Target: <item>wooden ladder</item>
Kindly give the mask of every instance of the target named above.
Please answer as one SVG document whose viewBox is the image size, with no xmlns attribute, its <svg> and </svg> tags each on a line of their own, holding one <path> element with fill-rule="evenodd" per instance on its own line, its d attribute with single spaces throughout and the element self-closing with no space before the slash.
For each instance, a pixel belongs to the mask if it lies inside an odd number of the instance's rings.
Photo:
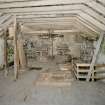
<svg viewBox="0 0 105 105">
<path fill-rule="evenodd" d="M 94 53 L 91 64 L 90 63 L 90 67 L 87 77 L 87 79 L 85 80 L 89 81 L 91 77 L 91 75 L 93 72 L 95 64 L 97 57 L 98 54 L 101 46 L 101 44 L 103 40 L 105 32 L 102 32 L 97 43 L 95 52 Z"/>
</svg>

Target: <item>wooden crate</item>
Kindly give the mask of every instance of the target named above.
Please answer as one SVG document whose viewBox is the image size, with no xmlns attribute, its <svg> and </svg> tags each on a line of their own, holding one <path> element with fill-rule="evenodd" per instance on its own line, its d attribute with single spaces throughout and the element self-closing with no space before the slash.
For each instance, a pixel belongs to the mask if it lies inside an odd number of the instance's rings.
<svg viewBox="0 0 105 105">
<path fill-rule="evenodd" d="M 91 65 L 87 64 L 83 63 L 85 64 L 81 63 L 83 64 L 78 63 L 74 64 L 73 68 L 74 66 L 74 73 L 77 79 L 86 79 L 87 77 L 87 76 L 90 66 Z"/>
<path fill-rule="evenodd" d="M 73 64 L 73 68 L 75 68 L 73 70 L 76 78 L 79 80 L 81 79 L 86 80 L 88 73 L 90 69 L 90 64 L 82 63 L 75 63 L 77 64 Z M 92 74 L 91 77 L 92 80 L 97 79 L 105 78 L 105 76 L 102 75 L 102 76 L 98 74 L 102 73 L 100 74 L 105 73 L 105 69 L 101 69 L 101 68 L 105 68 L 105 64 L 98 64 L 94 66 L 94 69 Z"/>
</svg>

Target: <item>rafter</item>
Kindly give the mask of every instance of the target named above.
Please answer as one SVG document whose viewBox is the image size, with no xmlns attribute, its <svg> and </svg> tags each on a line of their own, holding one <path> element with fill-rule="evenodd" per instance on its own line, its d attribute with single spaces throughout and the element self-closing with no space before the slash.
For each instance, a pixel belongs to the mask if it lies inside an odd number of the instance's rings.
<svg viewBox="0 0 105 105">
<path fill-rule="evenodd" d="M 86 3 L 89 7 L 93 8 L 94 6 L 94 9 L 100 13 L 104 16 L 105 16 L 105 7 L 98 3 L 94 1 L 93 1 Z"/>
<path fill-rule="evenodd" d="M 76 2 L 76 4 L 79 3 L 84 3 L 88 0 L 56 0 L 58 1 L 51 0 L 48 0 L 44 1 L 33 1 L 19 2 L 5 3 L 0 5 L 0 9 L 6 8 L 4 9 L 9 8 L 13 8 L 26 7 L 34 7 L 32 6 L 37 7 L 41 7 L 42 6 L 43 7 L 48 6 L 61 5 L 75 4 Z"/>
<path fill-rule="evenodd" d="M 78 9 L 77 10 L 79 9 L 80 10 L 79 8 L 81 8 L 81 11 L 87 14 L 87 15 L 90 15 L 92 18 L 94 18 L 95 20 L 99 21 L 101 24 L 105 24 L 105 18 L 103 17 L 103 15 L 99 15 L 100 13 L 99 12 L 96 12 L 96 10 L 94 11 L 94 9 L 91 9 L 89 6 L 86 5 L 83 5 L 83 4 L 79 4 L 79 7 L 77 6 Z M 62 7 L 62 6 L 60 6 L 63 9 L 63 7 L 65 7 L 67 9 L 67 8 L 70 8 L 70 6 L 69 7 L 66 7 L 67 5 L 64 6 Z M 71 9 L 73 9 L 73 7 L 76 8 L 76 6 L 74 5 L 71 6 Z M 94 13 L 94 15 L 90 14 L 90 12 L 89 12 L 91 10 L 92 13 Z M 85 9 L 82 9 L 83 7 L 86 7 Z M 87 8 L 88 8 L 88 13 L 87 13 Z M 44 9 L 45 7 L 43 8 L 44 11 L 46 10 Z M 34 9 L 37 10 L 37 9 Z M 56 9 L 54 8 L 54 9 Z M 50 11 L 50 10 L 48 9 Z M 56 6 L 57 7 L 57 6 Z M 48 7 L 49 8 L 49 7 Z M 82 7 L 82 8 L 81 8 Z M 25 9 L 25 8 L 24 8 Z M 40 8 L 41 9 L 41 8 Z M 86 10 L 86 11 L 85 11 Z M 21 16 L 20 16 L 21 17 Z M 101 19 L 100 19 L 101 18 Z"/>
<path fill-rule="evenodd" d="M 104 18 L 99 15 L 97 13 L 95 17 L 94 15 L 96 14 L 91 14 L 95 12 L 90 12 L 90 14 L 87 10 L 86 12 L 85 9 L 83 10 L 78 10 L 68 11 L 56 12 L 58 11 L 49 12 L 45 12 L 45 14 L 42 12 L 41 12 L 38 14 L 33 14 L 23 15 L 25 14 L 17 16 L 17 18 L 21 18 L 19 19 L 24 18 L 48 18 L 61 17 L 67 17 L 68 16 L 69 17 L 73 15 L 74 14 L 81 14 L 79 13 L 83 12 L 83 14 L 89 15 L 89 16 L 102 24 L 105 25 L 105 18 Z M 96 16 L 97 16 L 97 17 L 96 18 Z M 101 19 L 101 20 L 100 21 L 100 19 Z"/>
<path fill-rule="evenodd" d="M 34 20 L 35 20 L 35 24 L 37 18 L 41 20 L 40 21 L 44 22 L 49 21 L 57 21 L 56 19 L 60 18 L 61 17 L 66 18 L 64 17 L 72 17 L 73 14 L 78 16 L 88 24 L 88 23 L 92 25 L 88 25 L 90 26 L 98 28 L 100 30 L 104 30 L 105 28 L 105 2 L 102 0 L 64 0 L 56 0 L 58 1 L 50 0 L 37 1 L 31 0 L 0 0 L 0 12 L 15 14 L 17 15 L 18 20 L 26 23 L 26 22 L 28 23 Z M 65 23 L 67 24 L 65 19 Z M 62 18 L 61 20 L 63 21 Z"/>
<path fill-rule="evenodd" d="M 105 25 L 102 24 L 90 16 L 89 15 L 82 13 L 79 14 L 79 17 L 83 18 L 85 20 L 91 23 L 91 24 L 93 24 L 94 26 L 98 27 L 99 29 L 104 30 L 105 29 Z M 25 18 L 25 19 L 23 19 L 21 18 L 20 21 L 23 21 L 23 22 L 28 22 L 28 19 L 29 21 L 35 21 L 35 20 L 40 22 L 41 20 L 46 22 L 46 21 L 52 20 L 53 21 L 55 20 L 56 21 L 57 19 L 63 19 L 65 21 L 66 19 L 70 19 L 70 17 L 63 17 L 63 18 L 59 18 L 59 17 L 53 17 L 53 18 L 50 18 L 48 17 L 48 18 L 39 18 L 37 19 L 37 18 L 36 19 L 35 18 Z M 33 19 L 31 20 L 31 19 Z M 34 20 L 33 20 L 34 19 Z"/>
<path fill-rule="evenodd" d="M 98 27 L 90 23 L 90 22 L 87 21 L 87 20 L 85 20 L 83 18 L 80 18 L 80 16 L 73 18 L 70 19 L 70 18 L 62 18 L 60 19 L 59 17 L 58 20 L 55 19 L 55 21 L 54 20 L 51 20 L 49 21 L 47 19 L 43 21 L 43 20 L 34 19 L 31 21 L 29 20 L 29 22 L 28 22 L 28 19 L 26 23 L 26 20 L 25 21 L 21 21 L 24 25 L 35 25 L 36 24 L 37 26 L 43 24 L 43 25 L 46 25 L 47 24 L 49 26 L 53 25 L 53 23 L 56 25 L 57 24 L 58 25 L 59 24 L 58 22 L 62 22 L 62 25 L 65 25 L 65 26 L 69 24 L 71 24 L 72 21 L 79 22 L 87 27 L 90 29 L 96 32 L 100 32 L 101 29 Z M 63 23 L 65 23 L 63 24 Z M 75 25 L 75 23 L 74 24 Z M 57 22 L 57 23 L 56 22 Z"/>
</svg>

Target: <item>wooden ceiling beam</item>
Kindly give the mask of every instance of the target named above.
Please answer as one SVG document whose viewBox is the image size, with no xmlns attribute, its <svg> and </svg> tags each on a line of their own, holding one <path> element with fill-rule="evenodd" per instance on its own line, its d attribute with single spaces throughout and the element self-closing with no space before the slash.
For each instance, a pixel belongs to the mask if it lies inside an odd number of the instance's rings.
<svg viewBox="0 0 105 105">
<path fill-rule="evenodd" d="M 74 19 L 75 22 L 79 22 L 87 27 L 92 30 L 96 32 L 100 32 L 101 29 L 87 21 L 87 20 L 82 19 L 84 18 L 80 18 L 79 16 Z M 39 25 L 44 24 L 42 25 L 47 24 L 50 26 L 52 25 L 50 24 L 54 25 L 52 23 L 54 22 L 50 21 L 52 22 L 47 22 L 46 20 L 46 22 L 39 20 L 38 19 L 36 23 L 34 23 L 35 21 L 34 19 L 32 24 L 32 21 L 31 23 L 27 23 L 27 22 L 22 24 L 26 25 L 30 24 L 31 25 L 36 25 L 34 24 L 38 25 L 39 23 Z M 68 25 L 71 20 L 69 19 L 65 19 L 67 23 L 65 23 L 63 24 L 64 21 L 63 20 L 59 20 L 63 23 L 61 24 L 66 26 L 67 25 Z M 74 22 L 74 26 L 77 26 L 75 24 Z M 75 21 L 75 19 L 76 19 L 76 20 Z M 73 20 L 72 19 L 72 21 L 73 21 Z M 58 23 L 57 22 L 57 24 L 58 24 Z M 56 24 L 55 23 L 55 25 L 56 25 Z"/>
<path fill-rule="evenodd" d="M 99 1 L 104 4 L 102 5 L 105 5 L 105 0 L 97 0 Z"/>
<path fill-rule="evenodd" d="M 64 17 L 59 17 L 49 18 L 51 17 L 45 18 L 23 18 L 17 19 L 17 21 L 21 21 L 22 23 L 22 21 L 26 23 L 29 22 L 39 22 L 40 24 L 40 21 L 49 22 L 49 21 L 52 22 L 56 21 L 54 22 L 58 21 L 62 20 L 60 21 L 72 20 L 76 19 L 77 14 L 76 16 Z"/>
<path fill-rule="evenodd" d="M 82 9 L 78 7 L 83 6 L 87 6 L 85 7 L 89 8 L 100 15 L 104 17 L 105 17 L 105 16 L 103 9 L 105 9 L 104 6 L 102 10 L 103 12 L 104 13 L 101 13 L 101 9 L 99 12 L 96 8 L 95 6 L 94 8 L 94 4 L 93 6 L 91 2 L 87 3 L 87 2 L 84 3 L 78 3 L 63 5 L 56 5 L 50 6 L 46 6 L 42 7 L 44 6 L 40 7 L 42 6 L 37 7 L 31 6 L 33 7 L 29 7 L 25 8 L 27 7 L 21 8 L 23 7 L 13 8 L 9 8 L 5 9 L 7 8 L 3 9 L 0 9 L 0 10 L 4 12 L 11 13 L 22 12 L 20 11 L 26 12 L 30 11 L 31 12 L 36 11 L 40 11 L 42 8 L 42 11 L 48 10 L 50 10 L 46 8 L 54 8 L 52 7 L 56 8 L 57 11 L 58 8 L 59 7 L 63 9 L 64 10 L 64 6 L 67 7 L 65 6 L 72 7 L 74 6 L 75 8 L 73 9 L 79 8 L 77 9 Z M 103 7 L 99 4 L 95 2 L 97 4 L 97 8 L 100 9 L 99 7 L 101 6 L 101 8 Z M 93 0 L 92 2 L 94 2 Z M 91 7 L 91 5 L 92 5 L 92 6 Z M 63 8 L 62 8 L 62 7 L 63 7 Z"/>
<path fill-rule="evenodd" d="M 94 19 L 96 19 L 102 23 L 103 24 L 104 23 L 105 25 L 105 18 L 103 16 L 99 15 L 100 14 L 96 12 L 89 8 L 85 5 L 80 5 L 82 6 L 78 5 L 78 6 L 73 5 L 71 6 L 59 6 L 59 8 L 58 10 L 58 6 L 52 7 L 53 8 L 48 7 L 45 9 L 45 7 L 41 8 L 42 7 L 38 8 L 35 8 L 36 11 L 32 12 L 31 10 L 32 15 L 33 14 L 37 15 L 38 14 L 42 14 L 43 16 L 43 14 L 48 12 L 48 13 L 52 12 L 53 14 L 56 10 L 57 13 L 62 13 L 63 10 L 63 14 L 65 12 L 67 12 L 69 11 L 73 13 L 73 10 L 75 13 L 76 9 L 73 8 L 77 8 L 77 11 L 81 11 L 80 10 L 89 15 L 92 17 L 94 17 Z M 22 13 L 25 17 L 27 13 L 27 16 L 30 12 L 28 13 L 29 12 L 24 13 L 26 12 L 19 12 L 21 13 L 17 12 L 19 13 L 16 12 L 17 16 L 18 14 L 20 18 L 21 17 Z M 40 11 L 40 10 L 44 10 L 43 11 Z M 45 11 L 46 10 L 47 8 L 47 11 Z M 24 9 L 26 9 L 25 7 Z M 30 9 L 32 10 L 32 8 Z M 39 11 L 38 11 L 36 10 L 39 10 Z"/>
<path fill-rule="evenodd" d="M 48 12 L 53 11 L 62 10 L 60 11 L 65 10 L 69 9 L 68 10 L 72 9 L 70 10 L 75 9 L 80 9 L 82 5 L 80 4 L 71 5 L 73 4 L 70 5 L 64 5 L 56 6 L 58 5 L 53 6 L 39 7 L 34 7 L 24 8 L 20 8 L 8 9 L 10 8 L 4 9 L 0 9 L 0 11 L 2 11 L 6 13 L 22 13 L 33 12 L 37 12 L 37 13 L 41 11 L 44 12 L 48 11 L 46 12 L 50 11 Z"/>
<path fill-rule="evenodd" d="M 92 24 L 94 24 L 95 26 L 101 28 L 103 30 L 105 29 L 105 24 L 102 24 L 101 22 L 95 19 L 92 17 L 84 13 L 80 13 L 78 15 L 84 19 L 92 23 Z M 36 19 L 36 21 L 39 21 L 40 22 L 40 21 L 45 21 L 46 22 L 46 21 L 54 21 L 55 20 L 56 21 L 57 19 L 63 19 L 65 21 L 66 19 L 70 19 L 70 17 L 63 17 L 63 18 L 59 18 L 59 17 L 53 17 L 53 18 L 49 18 L 49 17 L 48 18 L 41 18 L 39 17 L 39 19 Z M 34 17 L 33 17 L 33 19 L 32 18 L 25 18 L 25 19 L 22 19 L 22 18 L 20 20 L 26 20 L 24 22 L 26 21 L 27 23 L 29 19 L 29 21 L 33 21 Z M 32 19 L 32 20 L 31 19 Z"/>
<path fill-rule="evenodd" d="M 77 23 L 76 19 L 74 23 L 67 24 L 67 22 L 65 26 L 65 23 L 64 23 L 57 25 L 59 24 L 55 25 L 51 24 L 53 25 L 45 24 L 23 24 L 23 26 L 29 28 L 25 30 L 31 29 L 29 30 L 37 30 L 35 31 L 42 30 L 52 29 L 55 30 L 62 30 L 66 29 L 67 30 L 76 29 L 81 31 L 81 32 L 83 31 L 86 32 L 84 31 L 91 32 L 95 33 L 93 32 L 98 33 L 100 32 L 97 32 L 83 24 L 82 24 L 78 21 Z"/>
<path fill-rule="evenodd" d="M 90 16 L 84 13 L 80 13 L 79 16 L 85 20 L 86 20 L 96 26 L 103 30 L 105 29 L 105 24 L 104 24 Z"/>
<path fill-rule="evenodd" d="M 11 15 L 7 14 L 0 17 L 0 25 L 3 24 L 3 23 L 11 18 Z"/>
<path fill-rule="evenodd" d="M 74 14 L 80 14 L 81 12 L 83 14 L 89 15 L 91 18 L 93 18 L 102 24 L 105 25 L 105 18 L 102 17 L 99 15 L 98 14 L 95 14 L 92 12 L 89 13 L 88 11 L 85 11 L 85 9 L 84 10 L 62 11 L 62 12 L 50 12 L 50 13 L 49 12 L 45 12 L 45 14 L 43 13 L 43 14 L 30 14 L 30 15 L 20 15 L 16 17 L 21 19 L 21 18 L 54 18 L 54 17 L 67 17 L 67 16 L 69 17 L 70 16 Z M 49 13 L 49 14 L 48 13 Z M 92 14 L 93 13 L 93 14 Z M 97 17 L 96 17 L 97 16 Z"/>
<path fill-rule="evenodd" d="M 100 32 L 103 30 L 99 28 L 93 24 L 86 20 L 85 20 L 82 18 L 78 16 L 77 18 L 77 22 L 78 22 L 87 27 L 95 32 L 101 33 Z"/>
<path fill-rule="evenodd" d="M 19 2 L 23 2 L 30 1 L 28 0 L 0 0 L 0 3 L 5 4 L 3 3 L 8 3 Z M 33 1 L 33 0 L 29 0 L 31 1 Z"/>
<path fill-rule="evenodd" d="M 28 7 L 34 7 L 32 6 L 37 7 L 42 7 L 40 6 L 44 7 L 47 6 L 60 5 L 73 4 L 77 3 L 75 4 L 79 3 L 84 3 L 88 0 L 56 0 L 58 1 L 50 0 L 43 1 L 45 0 L 41 1 L 33 1 L 19 2 L 14 2 L 8 3 L 0 4 L 0 9 L 13 8 L 25 7 L 23 8 Z"/>
<path fill-rule="evenodd" d="M 77 30 L 54 30 L 54 33 L 71 33 L 76 32 L 80 32 L 80 31 L 76 29 Z M 39 34 L 44 33 L 48 33 L 48 31 L 30 31 L 25 33 L 24 30 L 22 30 L 23 34 L 33 34 L 35 33 Z"/>
<path fill-rule="evenodd" d="M 17 15 L 17 18 L 31 18 L 29 17 L 41 18 L 54 17 L 58 17 L 71 16 L 76 14 L 82 11 L 78 10 L 76 10 L 68 11 L 70 10 L 66 11 L 60 11 L 62 12 L 57 11 L 45 12 L 43 12 L 39 13 L 41 12 L 37 13 L 39 14 L 35 13 L 24 15 L 25 14 L 21 15 Z"/>
<path fill-rule="evenodd" d="M 105 16 L 105 7 L 99 3 L 94 0 L 90 1 L 92 2 L 86 2 L 86 6 L 87 5 L 91 8 L 95 7 L 94 8 L 95 10 L 99 12 L 103 15 Z"/>
</svg>

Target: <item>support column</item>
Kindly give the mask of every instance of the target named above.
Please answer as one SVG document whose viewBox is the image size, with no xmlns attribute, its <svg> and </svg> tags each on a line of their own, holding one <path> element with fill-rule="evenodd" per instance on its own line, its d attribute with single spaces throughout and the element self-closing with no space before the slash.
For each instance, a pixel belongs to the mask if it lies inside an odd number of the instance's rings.
<svg viewBox="0 0 105 105">
<path fill-rule="evenodd" d="M 7 77 L 8 73 L 8 58 L 7 45 L 7 30 L 5 30 L 4 35 L 4 60 L 5 72 L 5 77 Z"/>
<path fill-rule="evenodd" d="M 14 35 L 14 79 L 16 80 L 18 78 L 19 64 L 19 57 L 17 43 L 17 29 L 16 22 L 16 18 L 14 18 L 14 29 L 13 27 Z"/>
<path fill-rule="evenodd" d="M 1 35 L 0 40 L 0 67 L 3 68 L 4 64 L 4 39 Z"/>
<path fill-rule="evenodd" d="M 26 58 L 23 46 L 23 39 L 20 37 L 18 41 L 18 45 L 19 53 L 19 57 L 21 68 L 22 70 L 26 69 Z"/>
</svg>

